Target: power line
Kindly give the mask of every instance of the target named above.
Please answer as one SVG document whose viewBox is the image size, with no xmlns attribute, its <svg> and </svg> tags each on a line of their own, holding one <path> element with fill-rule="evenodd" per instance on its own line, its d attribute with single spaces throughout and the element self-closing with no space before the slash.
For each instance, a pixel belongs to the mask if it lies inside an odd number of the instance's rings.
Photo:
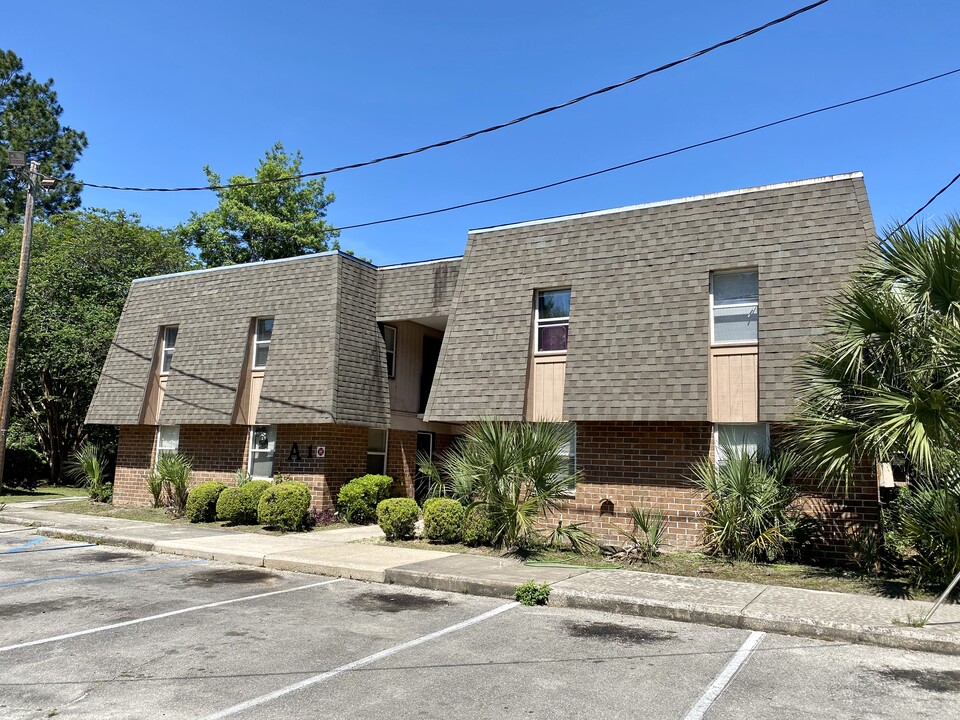
<svg viewBox="0 0 960 720">
<path fill-rule="evenodd" d="M 907 225 L 915 218 L 926 209 L 941 195 L 960 179 L 960 173 L 958 173 L 944 186 L 939 190 L 925 203 L 919 208 L 893 231 L 888 234 L 888 238 Z"/>
<path fill-rule="evenodd" d="M 283 182 L 337 173 L 347 170 L 356 169 L 410 156 L 465 141 L 481 135 L 488 134 L 574 105 L 589 99 L 629 85 L 652 75 L 663 72 L 708 54 L 718 49 L 735 43 L 790 20 L 825 4 L 828 0 L 818 1 L 771 21 L 678 59 L 644 72 L 622 81 L 579 96 L 562 103 L 538 110 L 502 123 L 467 133 L 461 136 L 436 142 L 413 149 L 361 162 L 269 180 L 187 187 L 135 187 L 110 185 L 79 181 L 72 184 L 100 189 L 141 192 L 177 192 L 217 190 Z"/>
<path fill-rule="evenodd" d="M 892 94 L 960 73 L 960 67 L 952 70 L 917 81 L 879 92 L 823 107 L 703 141 L 695 143 L 569 178 L 522 190 L 478 200 L 447 206 L 442 208 L 356 224 L 340 226 L 335 230 L 350 230 L 439 214 L 521 196 L 572 183 L 677 154 L 750 134 L 779 125 Z M 918 213 L 922 211 L 950 186 L 949 184 L 908 220 L 912 220 Z M 951 185 L 959 178 L 954 178 Z"/>
</svg>

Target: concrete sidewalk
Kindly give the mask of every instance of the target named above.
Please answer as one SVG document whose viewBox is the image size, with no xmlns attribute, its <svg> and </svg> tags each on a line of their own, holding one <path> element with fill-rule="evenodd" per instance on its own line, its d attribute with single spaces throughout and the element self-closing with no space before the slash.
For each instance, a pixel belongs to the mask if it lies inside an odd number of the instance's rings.
<svg viewBox="0 0 960 720">
<path fill-rule="evenodd" d="M 285 570 L 448 591 L 511 598 L 517 585 L 530 579 L 551 584 L 550 604 L 794 635 L 960 655 L 960 605 L 943 605 L 925 628 L 909 627 L 908 621 L 925 615 L 932 605 L 926 602 L 621 570 L 592 571 L 573 567 L 528 567 L 513 559 L 386 546 L 371 542 L 383 536 L 376 526 L 360 527 L 275 536 L 227 529 L 152 523 L 50 511 L 19 504 L 0 512 L 0 530 L 29 526 L 42 535 Z"/>
</svg>

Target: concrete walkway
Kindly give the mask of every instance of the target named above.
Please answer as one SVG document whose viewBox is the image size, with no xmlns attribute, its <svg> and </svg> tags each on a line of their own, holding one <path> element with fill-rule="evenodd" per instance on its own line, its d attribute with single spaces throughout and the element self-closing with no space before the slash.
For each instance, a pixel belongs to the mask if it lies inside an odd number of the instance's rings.
<svg viewBox="0 0 960 720">
<path fill-rule="evenodd" d="M 943 605 L 925 628 L 910 627 L 910 620 L 924 616 L 932 604 L 924 602 L 622 570 L 591 571 L 577 568 L 528 567 L 513 559 L 386 546 L 374 542 L 383 535 L 376 526 L 349 528 L 278 536 L 220 528 L 142 522 L 50 511 L 19 503 L 0 512 L 0 533 L 28 525 L 41 535 L 277 569 L 497 597 L 512 597 L 515 586 L 530 579 L 552 585 L 550 605 L 607 611 L 738 628 L 960 655 L 960 605 Z"/>
</svg>

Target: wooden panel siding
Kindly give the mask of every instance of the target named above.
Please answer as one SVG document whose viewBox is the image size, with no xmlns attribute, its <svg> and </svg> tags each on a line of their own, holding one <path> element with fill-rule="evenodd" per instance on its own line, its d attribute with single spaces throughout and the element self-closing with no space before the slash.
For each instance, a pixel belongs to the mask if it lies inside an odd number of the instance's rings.
<svg viewBox="0 0 960 720">
<path fill-rule="evenodd" d="M 389 380 L 391 412 L 419 413 L 421 375 L 423 360 L 423 340 L 425 336 L 442 339 L 444 334 L 440 331 L 411 321 L 387 323 L 396 328 L 395 377 Z"/>
<path fill-rule="evenodd" d="M 759 391 L 758 346 L 753 345 L 712 347 L 710 351 L 709 417 L 712 422 L 721 423 L 758 423 Z"/>
<path fill-rule="evenodd" d="M 566 355 L 548 355 L 546 356 L 533 356 L 531 363 L 531 369 L 528 393 L 528 408 L 527 419 L 533 421 L 561 421 L 563 417 L 563 401 L 566 366 Z"/>
</svg>

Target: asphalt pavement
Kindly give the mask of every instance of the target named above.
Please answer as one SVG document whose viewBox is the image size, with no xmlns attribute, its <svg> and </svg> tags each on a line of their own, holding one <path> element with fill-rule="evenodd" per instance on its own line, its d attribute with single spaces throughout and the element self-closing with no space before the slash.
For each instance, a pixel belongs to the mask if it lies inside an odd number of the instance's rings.
<svg viewBox="0 0 960 720">
<path fill-rule="evenodd" d="M 525 607 L 497 598 L 370 583 L 37 537 L 25 529 L 0 533 L 0 717 L 7 718 L 362 718 L 677 718 L 812 717 L 943 718 L 960 716 L 960 657 L 898 650 L 561 607 Z"/>
</svg>

